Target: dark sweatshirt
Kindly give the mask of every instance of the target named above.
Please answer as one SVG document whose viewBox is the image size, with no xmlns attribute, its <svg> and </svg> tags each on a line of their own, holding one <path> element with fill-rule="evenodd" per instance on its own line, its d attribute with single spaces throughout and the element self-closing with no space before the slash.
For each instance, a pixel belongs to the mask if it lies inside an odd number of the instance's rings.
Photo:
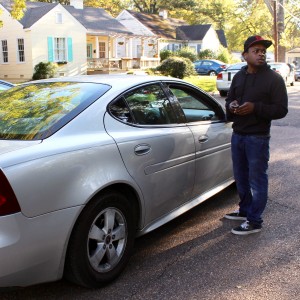
<svg viewBox="0 0 300 300">
<path fill-rule="evenodd" d="M 232 128 L 235 133 L 251 135 L 269 135 L 270 133 L 271 120 L 278 119 L 285 117 L 288 111 L 288 98 L 285 83 L 281 75 L 270 69 L 270 66 L 266 64 L 267 65 L 263 66 L 254 74 L 247 73 L 247 66 L 243 67 L 233 78 L 226 102 L 226 107 L 227 119 L 233 122 Z M 247 115 L 241 116 L 231 113 L 228 108 L 230 103 L 235 100 L 238 100 L 240 106 L 241 105 L 246 102 L 254 102 L 254 109 L 253 113 Z"/>
</svg>

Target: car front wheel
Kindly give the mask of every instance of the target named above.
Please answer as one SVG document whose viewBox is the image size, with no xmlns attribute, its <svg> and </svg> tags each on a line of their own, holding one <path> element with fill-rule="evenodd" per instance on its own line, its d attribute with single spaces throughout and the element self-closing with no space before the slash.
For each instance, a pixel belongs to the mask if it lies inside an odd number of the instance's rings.
<svg viewBox="0 0 300 300">
<path fill-rule="evenodd" d="M 209 76 L 217 76 L 217 73 L 214 71 L 210 71 L 209 74 Z"/>
<path fill-rule="evenodd" d="M 122 271 L 125 267 L 131 255 L 133 247 L 135 235 L 135 217 L 131 206 L 125 196 L 117 192 L 112 191 L 102 195 L 86 206 L 75 225 L 71 235 L 67 253 L 65 268 L 65 277 L 69 280 L 77 284 L 90 288 L 97 288 L 115 279 Z"/>
</svg>

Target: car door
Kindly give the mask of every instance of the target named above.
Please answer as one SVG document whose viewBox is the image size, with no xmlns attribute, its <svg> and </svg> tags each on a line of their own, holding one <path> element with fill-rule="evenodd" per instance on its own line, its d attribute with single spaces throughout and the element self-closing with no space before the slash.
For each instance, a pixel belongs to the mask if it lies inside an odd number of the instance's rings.
<svg viewBox="0 0 300 300">
<path fill-rule="evenodd" d="M 232 132 L 231 123 L 226 122 L 224 112 L 222 108 L 218 103 L 205 93 L 188 86 L 173 84 L 169 84 L 169 88 L 177 99 L 185 118 L 187 126 L 193 134 L 196 150 L 196 162 L 195 185 L 193 190 L 192 197 L 196 197 L 215 188 L 222 186 L 222 184 L 233 180 L 232 166 L 231 161 L 231 136 Z"/>
<path fill-rule="evenodd" d="M 115 140 L 127 170 L 139 186 L 143 194 L 144 200 L 145 216 L 144 223 L 147 225 L 166 215 L 190 199 L 194 185 L 195 169 L 195 148 L 193 135 L 189 128 L 183 124 L 178 124 L 176 114 L 160 83 L 154 83 L 138 87 L 128 92 L 111 103 L 104 119 L 105 127 L 109 135 Z"/>
</svg>

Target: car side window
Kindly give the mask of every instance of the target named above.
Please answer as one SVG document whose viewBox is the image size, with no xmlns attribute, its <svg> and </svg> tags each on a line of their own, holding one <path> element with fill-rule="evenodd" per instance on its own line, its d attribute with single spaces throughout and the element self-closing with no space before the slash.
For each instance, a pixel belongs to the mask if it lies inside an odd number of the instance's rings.
<svg viewBox="0 0 300 300">
<path fill-rule="evenodd" d="M 109 109 L 110 113 L 118 119 L 124 122 L 133 123 L 134 123 L 132 116 L 128 107 L 124 99 L 125 98 L 119 98 L 119 99 L 111 103 Z"/>
<path fill-rule="evenodd" d="M 124 95 L 124 97 L 131 111 L 136 124 L 147 125 L 172 124 L 177 122 L 172 106 L 169 100 L 159 84 L 153 84 L 141 87 Z"/>
<path fill-rule="evenodd" d="M 186 119 L 187 123 L 193 122 L 206 121 L 216 121 L 220 119 L 214 110 L 205 100 L 201 98 L 201 95 L 197 94 L 190 90 L 181 88 L 176 86 L 169 86 L 171 91 L 177 99 L 182 109 Z"/>
</svg>

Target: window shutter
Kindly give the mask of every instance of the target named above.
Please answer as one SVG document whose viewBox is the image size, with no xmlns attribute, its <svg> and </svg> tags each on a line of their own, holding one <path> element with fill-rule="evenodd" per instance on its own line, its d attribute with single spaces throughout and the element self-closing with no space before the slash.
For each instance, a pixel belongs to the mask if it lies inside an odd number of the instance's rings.
<svg viewBox="0 0 300 300">
<path fill-rule="evenodd" d="M 201 50 L 201 45 L 199 44 L 197 44 L 197 52 L 198 54 Z"/>
<path fill-rule="evenodd" d="M 53 39 L 52 37 L 48 37 L 48 60 L 49 62 L 53 62 L 54 61 L 53 52 Z"/>
<path fill-rule="evenodd" d="M 67 40 L 68 46 L 68 62 L 72 62 L 73 61 L 73 57 L 72 42 L 72 38 L 69 37 Z"/>
</svg>

